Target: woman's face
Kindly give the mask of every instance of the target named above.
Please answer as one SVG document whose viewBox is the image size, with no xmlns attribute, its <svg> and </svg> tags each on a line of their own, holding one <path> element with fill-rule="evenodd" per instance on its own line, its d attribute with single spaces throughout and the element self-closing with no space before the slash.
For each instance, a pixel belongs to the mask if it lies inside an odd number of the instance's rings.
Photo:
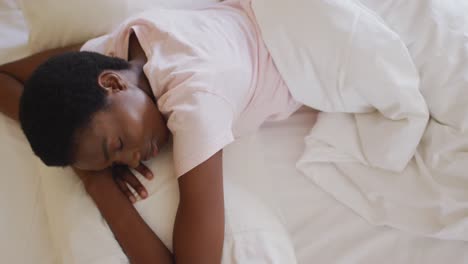
<svg viewBox="0 0 468 264">
<path fill-rule="evenodd" d="M 157 155 L 159 149 L 168 141 L 169 133 L 164 118 L 150 97 L 141 89 L 133 85 L 117 74 L 98 80 L 107 94 L 108 106 L 94 115 L 89 125 L 77 132 L 73 166 L 83 170 L 89 170 L 98 171 L 109 167 L 115 164 L 127 165 L 133 168 L 138 166 L 141 161 L 145 161 Z"/>
</svg>

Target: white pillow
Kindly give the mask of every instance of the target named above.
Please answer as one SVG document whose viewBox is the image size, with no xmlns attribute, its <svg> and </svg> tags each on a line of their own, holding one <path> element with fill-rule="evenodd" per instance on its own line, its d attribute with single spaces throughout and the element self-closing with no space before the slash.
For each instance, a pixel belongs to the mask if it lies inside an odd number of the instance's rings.
<svg viewBox="0 0 468 264">
<path fill-rule="evenodd" d="M 29 55 L 29 48 L 27 44 L 28 38 L 27 26 L 24 20 L 23 13 L 16 1 L 17 0 L 0 0 L 0 65 L 19 59 L 22 57 Z"/>
<path fill-rule="evenodd" d="M 75 44 L 84 42 L 90 39 L 109 32 L 115 26 L 131 15 L 152 7 L 177 8 L 201 6 L 207 4 L 217 2 L 217 0 L 101 0 L 97 1 L 93 0 L 82 0 L 78 1 L 66 0 L 21 0 L 22 7 L 24 15 L 30 30 L 29 44 L 32 52 L 38 52 L 43 50 Z"/>
<path fill-rule="evenodd" d="M 41 180 L 37 175 L 36 159 L 32 154 L 31 149 L 18 125 L 5 117 L 0 112 L 0 180 L 3 184 L 0 184 L 0 233 L 2 237 L 0 240 L 0 248 L 1 262 L 6 263 L 29 263 L 46 264 L 55 263 L 55 257 L 49 233 L 49 229 L 47 219 L 41 194 Z"/>
<path fill-rule="evenodd" d="M 127 259 L 123 253 L 108 227 L 91 200 L 86 194 L 77 177 L 69 170 L 49 168 L 42 166 L 40 171 L 43 182 L 43 188 L 53 239 L 62 255 L 61 263 L 73 264 L 106 263 L 128 263 Z M 276 215 L 272 213 L 259 201 L 255 197 L 226 180 L 225 183 L 225 197 L 226 219 L 225 238 L 222 264 L 246 264 L 250 263 L 289 264 L 297 263 L 293 246 L 286 231 Z M 178 204 L 178 186 L 172 170 L 172 154 L 166 150 L 162 152 L 156 160 L 150 162 L 149 166 L 155 174 L 155 179 L 149 182 L 140 177 L 147 188 L 150 195 L 146 200 L 140 201 L 136 204 L 137 209 L 145 220 L 168 248 L 171 249 L 173 225 Z"/>
</svg>

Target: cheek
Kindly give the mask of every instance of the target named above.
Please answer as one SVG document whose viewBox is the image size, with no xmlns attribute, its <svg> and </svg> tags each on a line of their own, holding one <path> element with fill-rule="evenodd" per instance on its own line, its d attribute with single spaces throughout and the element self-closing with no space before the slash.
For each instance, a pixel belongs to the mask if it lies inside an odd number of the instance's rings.
<svg viewBox="0 0 468 264">
<path fill-rule="evenodd" d="M 136 145 L 140 145 L 145 133 L 144 124 L 142 117 L 142 112 L 135 109 L 128 109 L 128 111 L 120 116 L 122 131 L 123 129 L 123 133 L 122 133 L 127 145 L 131 144 L 132 146 Z"/>
<path fill-rule="evenodd" d="M 131 141 L 136 145 L 140 145 L 144 143 L 147 138 L 151 136 L 151 127 L 152 121 L 155 117 L 155 107 L 151 100 L 144 98 L 146 95 L 143 96 L 134 96 L 133 98 L 129 98 L 123 106 L 119 116 L 127 141 Z"/>
</svg>

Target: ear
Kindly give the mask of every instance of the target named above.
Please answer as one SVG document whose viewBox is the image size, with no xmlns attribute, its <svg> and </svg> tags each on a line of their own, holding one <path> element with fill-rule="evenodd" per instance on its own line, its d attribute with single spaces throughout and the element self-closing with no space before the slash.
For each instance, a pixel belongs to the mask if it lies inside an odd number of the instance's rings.
<svg viewBox="0 0 468 264">
<path fill-rule="evenodd" d="M 116 93 L 127 89 L 127 85 L 126 83 L 117 72 L 113 71 L 103 71 L 98 77 L 98 82 L 100 86 L 110 94 L 111 93 Z"/>
</svg>

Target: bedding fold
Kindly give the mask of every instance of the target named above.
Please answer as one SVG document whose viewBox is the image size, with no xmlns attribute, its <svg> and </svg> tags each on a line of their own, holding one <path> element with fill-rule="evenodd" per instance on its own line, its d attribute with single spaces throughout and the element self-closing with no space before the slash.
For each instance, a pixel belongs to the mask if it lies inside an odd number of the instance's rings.
<svg viewBox="0 0 468 264">
<path fill-rule="evenodd" d="M 468 162 L 468 42 L 466 36 L 468 32 L 467 4 L 455 0 L 405 1 L 401 0 L 323 1 L 296 0 L 287 2 L 276 0 L 254 0 L 253 7 L 265 40 L 279 70 L 296 99 L 313 108 L 323 111 L 314 127 L 305 139 L 306 148 L 296 167 L 333 197 L 373 224 L 389 226 L 415 234 L 443 239 L 468 241 L 468 182 L 466 170 Z"/>
</svg>

